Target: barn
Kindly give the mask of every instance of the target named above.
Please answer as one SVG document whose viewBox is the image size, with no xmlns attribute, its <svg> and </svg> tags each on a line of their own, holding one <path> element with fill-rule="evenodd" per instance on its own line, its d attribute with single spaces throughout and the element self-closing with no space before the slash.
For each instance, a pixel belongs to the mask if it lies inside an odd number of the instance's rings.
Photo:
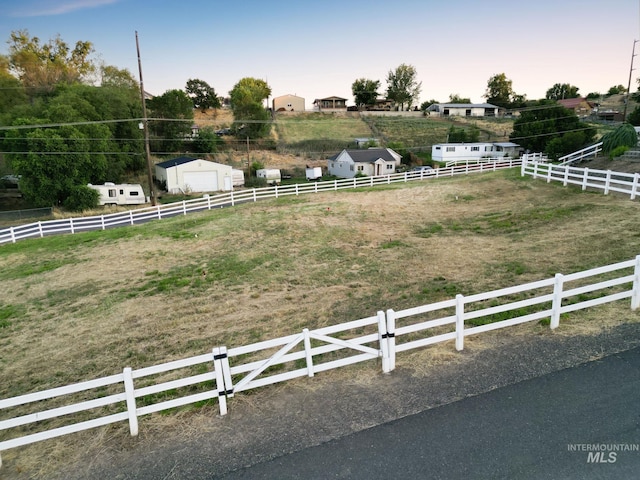
<svg viewBox="0 0 640 480">
<path fill-rule="evenodd" d="M 211 192 L 222 191 L 231 191 L 233 187 L 233 175 L 231 166 L 196 158 L 186 157 L 180 157 L 161 162 L 155 165 L 155 175 L 157 180 L 165 184 L 165 188 L 168 193 Z"/>
</svg>

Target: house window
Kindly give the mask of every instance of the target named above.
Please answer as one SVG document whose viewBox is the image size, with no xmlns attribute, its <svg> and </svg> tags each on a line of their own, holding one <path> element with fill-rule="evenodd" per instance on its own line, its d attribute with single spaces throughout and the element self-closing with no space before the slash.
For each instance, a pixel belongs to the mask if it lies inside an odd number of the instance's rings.
<svg viewBox="0 0 640 480">
<path fill-rule="evenodd" d="M 455 147 L 451 146 L 447 147 L 446 146 L 446 151 L 449 152 L 455 152 Z"/>
<path fill-rule="evenodd" d="M 445 108 L 443 111 L 443 115 L 448 116 L 450 112 L 448 108 Z"/>
<path fill-rule="evenodd" d="M 394 165 L 392 164 L 387 164 L 386 167 L 387 170 L 392 170 L 394 169 Z"/>
<path fill-rule="evenodd" d="M 358 165 L 357 167 L 357 171 L 361 171 L 360 172 L 364 170 L 364 166 L 362 165 Z"/>
<path fill-rule="evenodd" d="M 472 109 L 466 109 L 465 114 L 467 116 L 471 116 L 472 111 L 470 110 Z"/>
<path fill-rule="evenodd" d="M 351 165 L 350 167 L 350 171 L 354 171 L 354 165 Z"/>
<path fill-rule="evenodd" d="M 478 146 L 472 146 L 471 149 L 471 151 L 479 151 L 480 147 Z"/>
</svg>

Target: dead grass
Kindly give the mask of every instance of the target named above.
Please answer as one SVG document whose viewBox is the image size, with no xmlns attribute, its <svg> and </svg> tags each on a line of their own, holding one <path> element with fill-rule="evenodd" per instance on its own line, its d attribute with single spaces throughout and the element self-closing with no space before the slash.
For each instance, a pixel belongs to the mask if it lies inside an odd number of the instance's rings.
<svg viewBox="0 0 640 480">
<path fill-rule="evenodd" d="M 319 194 L 235 207 L 133 227 L 121 239 L 111 232 L 78 235 L 67 249 L 61 241 L 44 238 L 0 248 L 0 265 L 5 273 L 0 309 L 10 307 L 21 313 L 5 319 L 10 323 L 0 330 L 2 377 L 0 397 L 4 398 L 116 373 L 126 366 L 137 368 L 204 353 L 219 345 L 234 347 L 371 315 L 381 308 L 401 309 L 453 297 L 457 293 L 477 293 L 632 258 L 640 252 L 640 237 L 637 232 L 640 205 L 625 198 L 586 193 L 520 177 L 515 173 L 497 173 L 360 191 Z M 112 435 L 127 443 L 126 426 L 118 425 L 2 453 L 4 461 L 41 478 L 82 444 L 93 452 L 110 447 Z M 568 317 L 554 335 L 589 334 L 629 320 L 628 305 L 604 307 Z M 458 360 L 452 344 L 447 343 L 400 356 L 397 361 L 419 376 L 427 374 L 430 366 Z M 140 438 L 167 430 L 196 428 L 199 411 L 143 418 Z M 548 327 L 528 325 L 468 338 L 468 349 L 492 348 L 500 335 L 526 335 L 539 331 L 549 334 Z M 378 372 L 375 366 L 358 366 L 357 382 L 373 382 Z M 353 368 L 329 373 L 353 382 Z M 263 389 L 254 395 L 236 397 L 238 402 L 258 401 Z M 300 389 L 315 389 L 313 381 L 300 381 Z M 51 269 L 41 268 L 47 262 L 57 262 Z"/>
</svg>

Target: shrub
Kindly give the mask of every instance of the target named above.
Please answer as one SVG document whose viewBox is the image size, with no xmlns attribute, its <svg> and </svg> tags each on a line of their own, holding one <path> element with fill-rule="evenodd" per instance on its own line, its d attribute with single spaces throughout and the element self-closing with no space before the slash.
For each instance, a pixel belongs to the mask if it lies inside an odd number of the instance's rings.
<svg viewBox="0 0 640 480">
<path fill-rule="evenodd" d="M 617 157 L 622 156 L 625 152 L 629 150 L 630 147 L 629 147 L 625 145 L 621 145 L 613 149 L 609 154 L 610 158 L 613 159 Z"/>
<path fill-rule="evenodd" d="M 84 185 L 83 185 L 73 187 L 68 196 L 64 201 L 64 207 L 69 210 L 76 211 L 88 210 L 98 206 L 99 192 L 96 190 Z"/>
<path fill-rule="evenodd" d="M 633 147 L 637 145 L 638 141 L 638 136 L 633 126 L 629 123 L 624 123 L 612 131 L 609 132 L 602 137 L 602 143 L 603 141 L 602 149 L 604 154 L 610 155 L 614 149 L 620 146 L 624 146 Z"/>
</svg>

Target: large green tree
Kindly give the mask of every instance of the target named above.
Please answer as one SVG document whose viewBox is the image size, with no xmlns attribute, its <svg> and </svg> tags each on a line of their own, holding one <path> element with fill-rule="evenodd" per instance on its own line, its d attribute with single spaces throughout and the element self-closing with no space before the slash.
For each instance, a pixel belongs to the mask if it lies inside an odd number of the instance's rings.
<svg viewBox="0 0 640 480">
<path fill-rule="evenodd" d="M 579 88 L 575 86 L 571 85 L 567 83 L 561 84 L 562 83 L 557 83 L 547 90 L 545 98 L 551 100 L 559 100 L 579 97 Z"/>
<path fill-rule="evenodd" d="M 149 109 L 149 115 L 155 119 L 149 122 L 149 126 L 152 136 L 151 142 L 153 150 L 160 153 L 179 152 L 184 146 L 184 140 L 190 136 L 194 116 L 192 101 L 183 90 L 173 89 L 146 101 Z"/>
<path fill-rule="evenodd" d="M 403 111 L 406 103 L 407 109 L 411 109 L 411 106 L 418 100 L 421 90 L 422 83 L 417 81 L 417 70 L 411 65 L 402 64 L 394 70 L 389 71 L 387 77 L 387 97 L 400 105 L 400 109 Z"/>
<path fill-rule="evenodd" d="M 203 80 L 197 79 L 189 79 L 186 84 L 185 92 L 192 99 L 193 107 L 202 111 L 203 112 L 210 108 L 216 109 L 221 107 L 221 102 L 214 89 L 208 83 Z"/>
<path fill-rule="evenodd" d="M 92 43 L 87 41 L 77 41 L 73 48 L 58 36 L 43 44 L 38 37 L 31 37 L 27 30 L 11 31 L 9 43 L 9 62 L 11 70 L 21 82 L 31 96 L 39 94 L 52 92 L 58 83 L 74 83 L 83 81 L 97 69 L 90 57 L 94 50 Z"/>
<path fill-rule="evenodd" d="M 378 90 L 381 84 L 380 80 L 372 80 L 364 78 L 359 78 L 352 83 L 352 92 L 356 104 L 360 110 L 365 107 L 374 105 L 378 96 Z"/>
<path fill-rule="evenodd" d="M 265 81 L 250 77 L 245 77 L 238 82 L 229 93 L 230 97 L 230 103 L 236 125 L 236 134 L 253 138 L 259 138 L 265 136 L 270 130 L 270 115 L 267 109 L 263 105 L 264 100 L 268 98 L 271 94 L 271 89 Z"/>
<path fill-rule="evenodd" d="M 593 127 L 581 121 L 574 112 L 559 105 L 547 105 L 543 103 L 537 108 L 521 112 L 520 116 L 514 123 L 513 131 L 510 136 L 510 140 L 518 144 L 527 150 L 538 153 L 544 152 L 555 158 L 575 151 L 592 143 L 595 137 L 596 131 Z"/>
<path fill-rule="evenodd" d="M 493 76 L 487 81 L 487 88 L 484 95 L 487 102 L 500 107 L 507 108 L 511 105 L 513 96 L 515 95 L 512 86 L 512 81 L 505 76 L 504 72 Z"/>
<path fill-rule="evenodd" d="M 464 98 L 460 96 L 457 94 L 450 94 L 449 99 L 449 103 L 458 104 L 470 104 L 472 103 L 470 99 L 471 98 Z"/>
</svg>

